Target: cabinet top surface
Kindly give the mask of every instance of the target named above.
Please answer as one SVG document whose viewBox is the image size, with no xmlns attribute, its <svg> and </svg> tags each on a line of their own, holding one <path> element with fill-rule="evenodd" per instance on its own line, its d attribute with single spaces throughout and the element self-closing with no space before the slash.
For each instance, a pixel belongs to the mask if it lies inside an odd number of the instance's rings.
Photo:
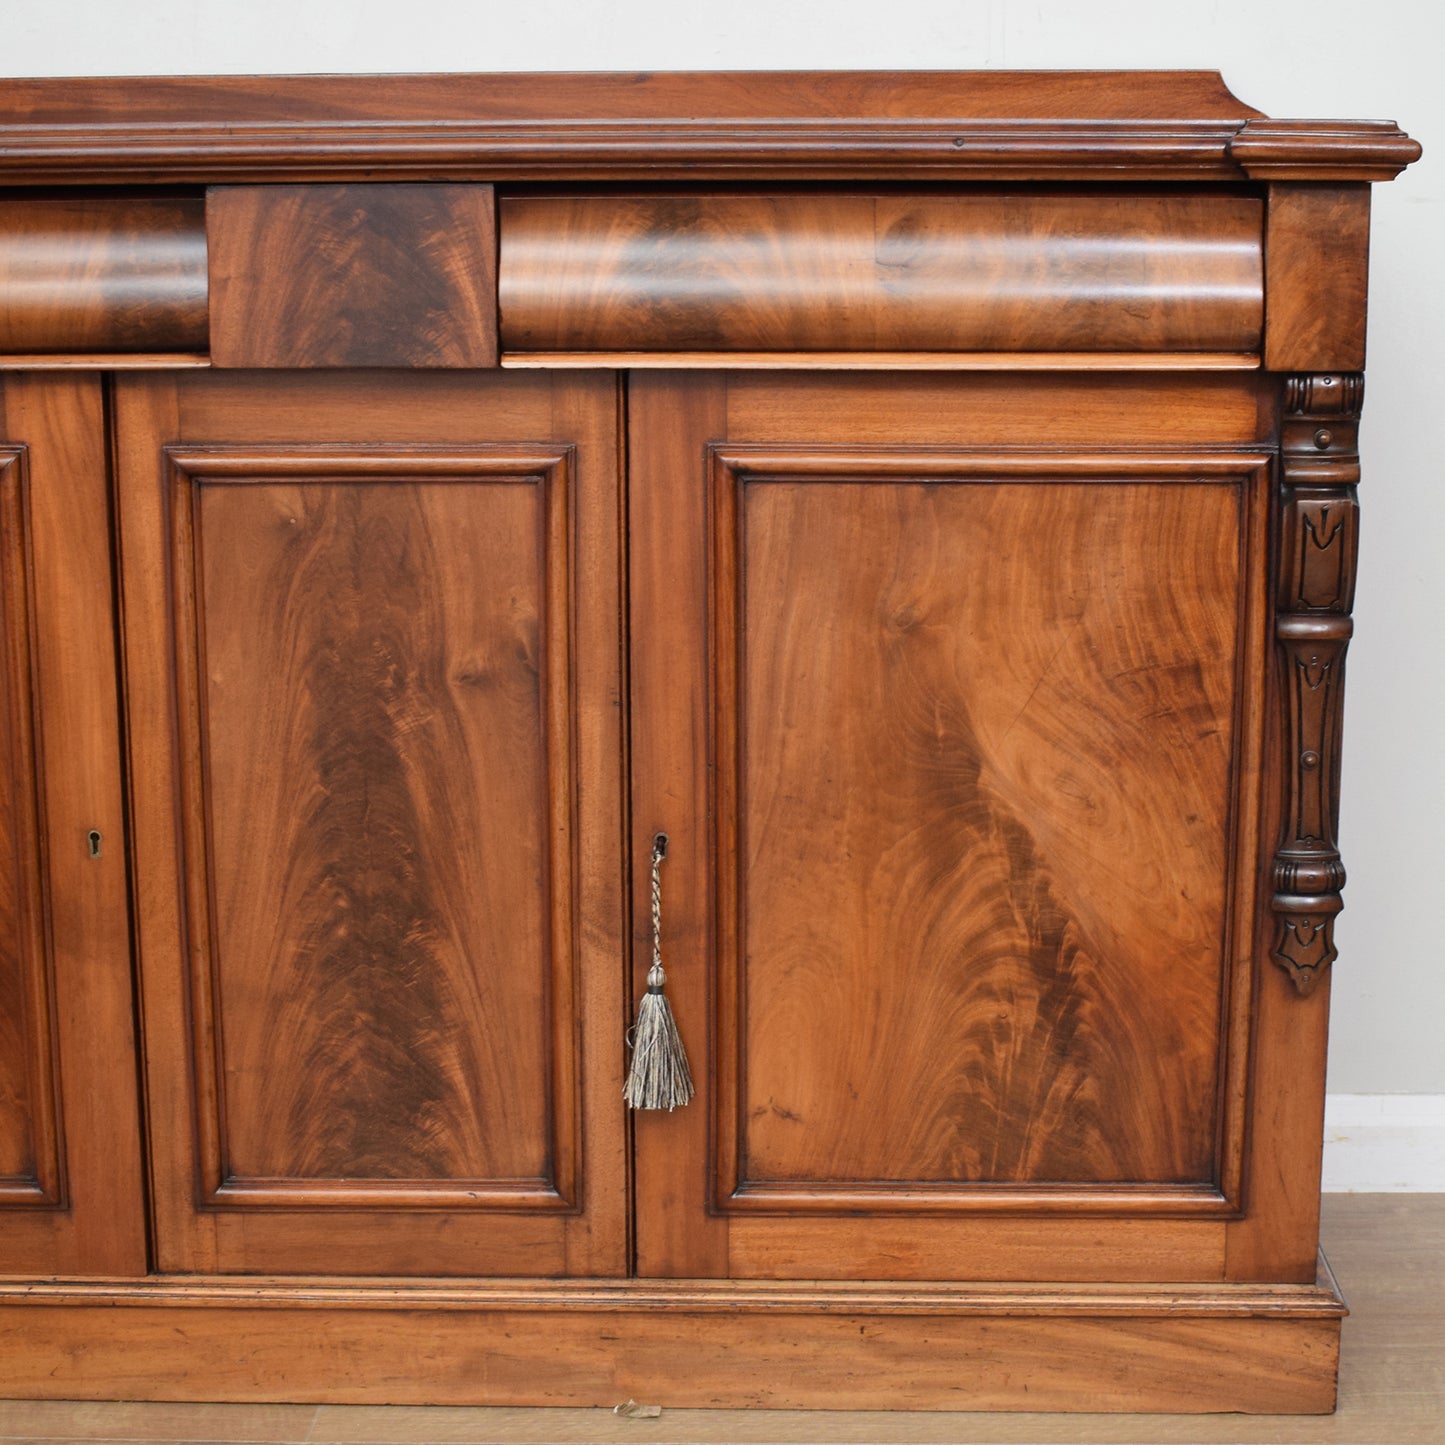
<svg viewBox="0 0 1445 1445">
<path fill-rule="evenodd" d="M 1232 96 L 1217 71 L 1003 71 L 972 72 L 737 72 L 201 77 L 0 80 L 0 185 L 91 184 L 319 179 L 357 177 L 505 180 L 1128 180 L 1389 179 L 1419 155 L 1419 145 L 1388 121 L 1274 121 Z"/>
</svg>

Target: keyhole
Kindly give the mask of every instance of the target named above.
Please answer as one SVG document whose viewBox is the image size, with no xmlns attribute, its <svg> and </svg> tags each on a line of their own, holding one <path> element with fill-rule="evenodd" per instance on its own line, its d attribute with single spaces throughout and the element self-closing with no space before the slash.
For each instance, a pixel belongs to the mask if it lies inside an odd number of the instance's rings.
<svg viewBox="0 0 1445 1445">
<path fill-rule="evenodd" d="M 87 836 L 89 857 L 94 859 L 102 857 L 102 834 L 97 830 L 90 830 Z"/>
</svg>

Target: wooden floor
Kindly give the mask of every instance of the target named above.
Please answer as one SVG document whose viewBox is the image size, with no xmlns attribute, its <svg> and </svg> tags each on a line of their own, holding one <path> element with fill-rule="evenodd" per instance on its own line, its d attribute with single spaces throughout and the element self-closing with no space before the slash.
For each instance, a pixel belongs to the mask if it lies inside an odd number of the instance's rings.
<svg viewBox="0 0 1445 1445">
<path fill-rule="evenodd" d="M 1334 1417 L 1031 1415 L 666 1410 L 659 1419 L 628 1421 L 600 1411 L 283 1405 L 217 1405 L 0 1402 L 0 1441 L 287 1442 L 369 1442 L 470 1442 L 633 1442 L 638 1445 L 726 1442 L 730 1445 L 786 1445 L 790 1442 L 861 1442 L 877 1445 L 1067 1442 L 1071 1445 L 1113 1442 L 1290 1442 L 1404 1445 L 1445 1443 L 1445 1195 L 1338 1195 L 1325 1197 L 1323 1241 L 1354 1312 L 1345 1325 L 1339 1411 Z"/>
</svg>

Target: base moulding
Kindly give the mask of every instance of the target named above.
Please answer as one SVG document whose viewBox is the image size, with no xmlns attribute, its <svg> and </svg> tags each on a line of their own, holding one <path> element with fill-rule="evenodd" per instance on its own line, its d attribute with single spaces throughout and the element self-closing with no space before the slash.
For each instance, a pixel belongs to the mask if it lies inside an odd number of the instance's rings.
<svg viewBox="0 0 1445 1445">
<path fill-rule="evenodd" d="M 1100 1286 L 1067 1284 L 989 1285 L 608 1280 L 426 1281 L 163 1277 L 133 1281 L 0 1282 L 0 1396 L 37 1398 L 598 1407 L 634 1397 L 673 1407 L 1321 1413 L 1334 1409 L 1342 1298 L 1322 1258 L 1317 1283 Z"/>
</svg>

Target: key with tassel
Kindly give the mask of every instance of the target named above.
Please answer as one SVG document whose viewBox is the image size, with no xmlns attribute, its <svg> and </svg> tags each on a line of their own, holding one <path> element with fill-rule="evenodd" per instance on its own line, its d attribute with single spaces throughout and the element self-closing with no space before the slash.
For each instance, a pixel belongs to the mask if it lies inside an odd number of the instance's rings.
<svg viewBox="0 0 1445 1445">
<path fill-rule="evenodd" d="M 651 871 L 652 962 L 647 977 L 647 987 L 640 1004 L 635 1025 L 628 1033 L 633 1055 L 623 1097 L 633 1109 L 672 1109 L 683 1106 L 694 1096 L 694 1086 L 683 1042 L 664 991 L 666 980 L 661 954 L 661 866 L 667 852 L 668 835 L 658 832 L 653 841 Z"/>
</svg>

